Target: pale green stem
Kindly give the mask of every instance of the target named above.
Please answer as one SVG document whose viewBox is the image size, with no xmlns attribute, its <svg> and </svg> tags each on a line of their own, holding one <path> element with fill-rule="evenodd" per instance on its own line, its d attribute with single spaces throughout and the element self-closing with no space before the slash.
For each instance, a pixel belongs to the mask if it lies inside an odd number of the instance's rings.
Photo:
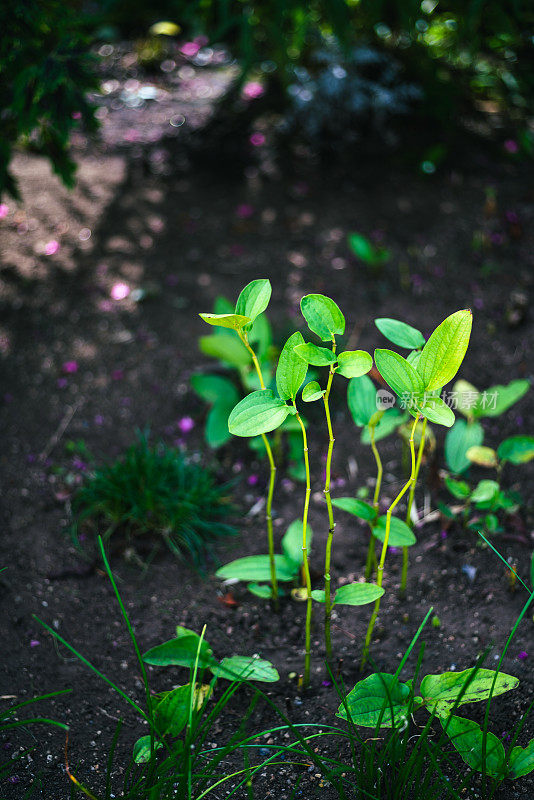
<svg viewBox="0 0 534 800">
<path fill-rule="evenodd" d="M 371 446 L 377 467 L 377 474 L 373 502 L 373 507 L 377 513 L 379 509 L 379 498 L 383 473 L 383 468 L 380 456 L 375 441 L 375 431 L 376 425 L 369 426 Z M 370 579 L 373 571 L 377 564 L 376 557 L 376 552 L 375 548 L 376 540 L 373 532 L 376 522 L 370 523 L 370 538 L 366 564 L 365 576 L 366 582 Z"/>
<path fill-rule="evenodd" d="M 411 529 L 413 526 L 411 519 L 411 512 L 414 499 L 415 488 L 418 478 L 424 449 L 427 421 L 425 416 L 422 425 L 421 437 L 418 450 L 415 472 L 415 479 L 410 488 L 407 510 L 406 523 Z M 403 598 L 406 596 L 409 561 L 409 549 L 406 545 L 403 549 L 403 560 L 401 582 L 399 592 L 400 597 Z"/>
<path fill-rule="evenodd" d="M 334 371 L 331 365 L 326 389 L 323 399 L 329 437 L 326 465 L 326 469 L 324 493 L 327 506 L 329 525 L 326 547 L 324 576 L 325 586 L 325 644 L 327 661 L 332 662 L 331 623 L 332 604 L 331 599 L 331 578 L 330 574 L 331 554 L 335 524 L 330 491 L 331 479 L 331 466 L 334 443 L 334 439 L 329 406 L 329 398 Z M 334 340 L 331 352 L 335 353 L 336 345 Z"/>
<path fill-rule="evenodd" d="M 276 474 L 276 467 L 271 447 L 265 434 L 262 434 L 262 439 L 270 466 L 270 474 L 267 498 L 266 503 L 266 521 L 267 529 L 269 558 L 273 604 L 276 611 L 279 609 L 279 593 L 276 572 L 274 548 L 274 540 L 272 514 L 272 502 L 273 498 Z M 265 389 L 265 385 L 261 368 L 256 355 L 248 340 L 246 333 L 240 334 L 240 337 L 250 354 L 259 379 L 261 389 Z"/>
<path fill-rule="evenodd" d="M 410 444 L 411 458 L 412 464 L 410 477 L 407 482 L 390 505 L 386 513 L 386 530 L 379 563 L 377 570 L 377 585 L 382 588 L 384 566 L 389 539 L 392 513 L 394 509 L 411 486 L 415 481 L 415 475 L 416 463 L 414 443 L 414 435 L 419 416 L 418 412 L 411 429 Z M 360 668 L 363 670 L 368 658 L 371 640 L 374 628 L 379 611 L 381 597 L 375 601 L 374 607 L 367 631 L 366 637 L 363 650 Z"/>
<path fill-rule="evenodd" d="M 302 688 L 305 689 L 309 686 L 310 681 L 311 661 L 311 626 L 312 610 L 311 579 L 308 560 L 307 537 L 307 526 L 311 486 L 309 460 L 308 448 L 306 430 L 303 421 L 297 411 L 296 418 L 301 428 L 303 444 L 303 451 L 306 475 L 306 487 L 302 523 L 302 537 L 303 566 L 306 588 L 306 613 L 305 636 L 305 664 L 302 684 Z M 296 405 L 293 399 L 293 404 L 296 411 Z"/>
</svg>

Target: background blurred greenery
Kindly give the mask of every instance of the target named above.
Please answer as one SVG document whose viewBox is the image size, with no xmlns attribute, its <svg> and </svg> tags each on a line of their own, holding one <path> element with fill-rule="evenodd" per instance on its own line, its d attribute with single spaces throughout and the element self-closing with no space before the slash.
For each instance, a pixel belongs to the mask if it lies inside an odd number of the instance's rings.
<svg viewBox="0 0 534 800">
<path fill-rule="evenodd" d="M 156 0 L 150 4 L 136 0 L 99 0 L 64 4 L 53 0 L 16 0 L 0 10 L 2 29 L 0 52 L 0 111 L 2 122 L 0 146 L 0 190 L 17 191 L 8 169 L 13 144 L 22 140 L 47 155 L 65 182 L 72 183 L 74 167 L 67 151 L 70 129 L 81 124 L 93 131 L 96 125 L 86 94 L 96 87 L 96 59 L 90 45 L 104 39 L 134 39 L 149 36 L 149 28 L 162 19 L 177 24 L 181 41 L 202 34 L 211 43 L 224 43 L 242 68 L 238 86 L 251 74 L 263 80 L 267 88 L 262 108 L 271 103 L 279 109 L 290 103 L 289 87 L 295 84 L 295 69 L 304 68 L 310 81 L 319 69 L 316 53 L 327 45 L 331 48 L 327 69 L 332 69 L 332 58 L 354 65 L 353 46 L 368 47 L 381 54 L 391 55 L 402 67 L 403 82 L 420 87 L 423 100 L 413 109 L 422 129 L 459 126 L 469 117 L 473 129 L 490 118 L 506 136 L 513 132 L 519 148 L 528 152 L 532 149 L 529 128 L 533 93 L 534 5 L 528 0 L 444 0 L 252 0 Z M 377 76 L 373 92 L 383 79 Z M 398 100 L 390 92 L 392 104 Z M 342 101 L 339 92 L 334 102 Z M 350 114 L 345 124 L 352 125 Z"/>
</svg>

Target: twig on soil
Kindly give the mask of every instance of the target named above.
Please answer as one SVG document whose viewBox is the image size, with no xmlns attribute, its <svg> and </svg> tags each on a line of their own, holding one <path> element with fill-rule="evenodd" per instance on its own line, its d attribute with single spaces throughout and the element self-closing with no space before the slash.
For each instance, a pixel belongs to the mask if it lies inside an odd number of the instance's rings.
<svg viewBox="0 0 534 800">
<path fill-rule="evenodd" d="M 45 461 L 56 446 L 62 437 L 80 406 L 82 401 L 78 400 L 73 406 L 69 406 L 54 434 L 49 439 L 44 449 L 39 456 L 39 461 Z"/>
</svg>

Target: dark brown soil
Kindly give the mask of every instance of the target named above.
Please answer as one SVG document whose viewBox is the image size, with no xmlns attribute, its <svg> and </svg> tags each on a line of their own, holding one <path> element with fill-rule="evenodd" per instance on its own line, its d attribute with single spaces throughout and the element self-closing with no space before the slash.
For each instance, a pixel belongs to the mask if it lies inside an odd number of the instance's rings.
<svg viewBox="0 0 534 800">
<path fill-rule="evenodd" d="M 210 365 L 197 349 L 197 338 L 205 332 L 197 312 L 210 309 L 218 293 L 232 298 L 253 277 L 270 277 L 274 288 L 270 317 L 284 333 L 299 324 L 298 301 L 305 292 L 323 291 L 338 301 L 346 315 L 350 345 L 371 349 L 384 343 L 371 321 L 377 316 L 401 317 L 427 333 L 448 314 L 467 305 L 474 309 L 473 338 L 461 375 L 481 387 L 532 375 L 532 320 L 534 199 L 524 164 L 497 164 L 476 153 L 467 161 L 428 179 L 398 165 L 367 165 L 350 174 L 342 170 L 315 171 L 295 163 L 290 173 L 267 178 L 251 168 L 228 179 L 200 170 L 154 177 L 129 158 L 92 225 L 90 253 L 73 249 L 71 260 L 37 255 L 18 265 L 13 240 L 17 223 L 11 215 L 0 223 L 10 245 L 2 276 L 2 424 L 5 436 L 1 455 L 3 510 L 0 632 L 3 652 L 0 693 L 22 700 L 57 689 L 72 688 L 71 694 L 39 706 L 39 712 L 70 723 L 70 761 L 79 779 L 99 791 L 116 719 L 126 719 L 115 774 L 122 772 L 133 743 L 145 730 L 119 697 L 46 633 L 31 615 L 41 617 L 130 695 L 142 702 L 142 690 L 134 654 L 109 582 L 101 570 L 89 571 L 66 535 L 71 516 L 58 466 L 75 477 L 82 474 L 64 448 L 65 441 L 83 439 L 98 461 L 114 458 L 133 440 L 135 428 L 147 428 L 170 443 L 183 437 L 176 423 L 187 414 L 197 423 L 186 444 L 213 462 L 202 441 L 203 409 L 189 388 L 190 372 Z M 523 589 L 512 592 L 502 563 L 470 533 L 453 526 L 443 539 L 438 521 L 423 526 L 413 551 L 407 602 L 397 600 L 401 555 L 391 554 L 373 656 L 379 669 L 393 671 L 430 605 L 441 621 L 441 628 L 426 626 L 423 674 L 472 666 L 478 654 L 489 648 L 487 666 L 494 664 L 527 597 Z M 335 723 L 336 695 L 324 682 L 322 623 L 316 612 L 313 635 L 314 659 L 312 689 L 301 698 L 289 674 L 302 670 L 303 605 L 286 599 L 279 615 L 268 613 L 266 605 L 237 587 L 235 608 L 221 603 L 222 585 L 209 571 L 204 577 L 162 551 L 146 573 L 117 557 L 113 566 L 142 650 L 172 637 L 176 623 L 205 632 L 217 656 L 258 653 L 276 664 L 282 680 L 266 689 L 295 722 Z M 18 782 L 0 786 L 2 799 L 21 798 L 36 774 L 43 776 L 36 798 L 68 797 L 62 735 L 41 726 L 4 736 L 5 755 L 23 754 L 15 772 Z M 266 470 L 238 440 L 217 454 L 221 476 L 259 474 L 261 482 L 252 489 L 243 478 L 235 495 L 242 510 L 240 537 L 218 554 L 220 560 L 266 551 L 263 522 L 247 514 L 262 492 Z M 491 729 L 505 737 L 532 700 L 533 624 L 529 613 L 504 660 L 503 670 L 521 678 L 520 688 L 493 703 Z M 372 461 L 347 413 L 341 379 L 335 391 L 335 496 L 353 493 L 373 475 Z M 495 543 L 526 579 L 532 550 L 532 492 L 534 466 L 507 469 L 504 482 L 522 491 L 526 506 Z M 347 687 L 358 681 L 358 661 L 368 611 L 346 608 L 337 612 L 333 638 Z M 333 558 L 335 584 L 360 577 L 366 546 L 366 531 L 339 512 Z M 321 489 L 325 433 L 319 419 L 318 433 L 311 437 L 313 480 L 311 523 L 316 536 L 311 561 L 318 587 L 326 525 Z M 384 242 L 393 256 L 379 275 L 355 260 L 347 250 L 346 233 L 354 230 Z M 495 445 L 508 434 L 534 431 L 533 392 L 500 420 L 485 423 L 487 443 Z M 277 537 L 301 511 L 302 486 L 279 480 L 275 503 Z M 385 497 L 392 497 L 402 475 L 400 440 L 393 437 L 380 444 L 385 464 Z M 289 767 L 259 779 L 256 797 L 286 798 L 295 779 Z M 119 280 L 146 291 L 144 302 L 110 301 L 110 287 Z M 164 690 L 184 679 L 181 671 L 149 670 L 155 689 Z M 435 469 L 427 467 L 417 497 L 436 507 Z M 84 225 L 84 212 L 73 220 L 66 202 L 48 228 L 51 240 L 59 223 Z M 534 783 L 527 778 L 502 791 L 501 798 L 531 797 Z M 249 724 L 252 731 L 278 724 L 273 714 L 262 705 Z M 303 797 L 326 797 L 313 770 L 302 784 Z M 238 721 L 244 698 L 214 732 L 214 742 Z M 526 296 L 527 310 L 514 319 L 518 293 Z M 520 736 L 523 745 L 534 735 L 531 721 Z M 55 183 L 43 174 L 43 191 L 53 194 Z M 486 202 L 486 189 L 496 190 L 496 208 Z M 442 433 L 438 431 L 437 465 L 442 466 Z M 62 365 L 76 360 L 79 370 L 67 374 Z M 411 677 L 416 655 L 411 656 L 403 675 Z M 477 569 L 473 582 L 462 569 L 466 564 Z"/>
</svg>

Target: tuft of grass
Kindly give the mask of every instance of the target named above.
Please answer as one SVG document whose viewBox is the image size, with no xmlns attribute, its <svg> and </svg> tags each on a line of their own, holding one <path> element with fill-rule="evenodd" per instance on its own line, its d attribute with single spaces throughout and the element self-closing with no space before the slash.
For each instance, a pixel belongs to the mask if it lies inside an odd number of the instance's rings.
<svg viewBox="0 0 534 800">
<path fill-rule="evenodd" d="M 218 485 L 212 472 L 205 467 L 188 461 L 180 451 L 161 442 L 151 446 L 147 433 L 137 432 L 137 439 L 122 456 L 112 463 L 98 468 L 89 473 L 84 485 L 79 489 L 73 500 L 74 534 L 77 539 L 80 525 L 89 522 L 98 530 L 104 529 L 103 538 L 108 541 L 114 533 L 123 534 L 130 542 L 145 536 L 154 545 L 161 538 L 175 555 L 182 558 L 187 554 L 199 565 L 204 562 L 212 544 L 222 537 L 236 534 L 236 529 L 225 521 L 235 510 L 230 497 L 230 484 Z"/>
</svg>

